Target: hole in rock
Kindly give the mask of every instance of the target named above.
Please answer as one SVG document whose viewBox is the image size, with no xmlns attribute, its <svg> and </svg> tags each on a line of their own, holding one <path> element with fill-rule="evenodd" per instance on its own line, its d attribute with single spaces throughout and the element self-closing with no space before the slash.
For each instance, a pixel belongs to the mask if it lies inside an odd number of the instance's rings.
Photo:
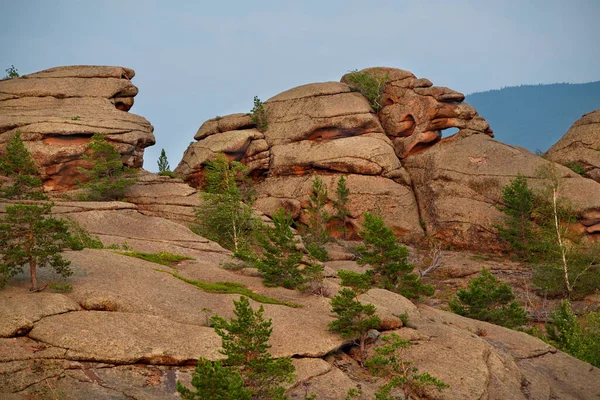
<svg viewBox="0 0 600 400">
<path fill-rule="evenodd" d="M 442 138 L 448 138 L 454 135 L 459 132 L 459 128 L 453 127 L 451 128 L 449 128 L 442 130 Z"/>
</svg>

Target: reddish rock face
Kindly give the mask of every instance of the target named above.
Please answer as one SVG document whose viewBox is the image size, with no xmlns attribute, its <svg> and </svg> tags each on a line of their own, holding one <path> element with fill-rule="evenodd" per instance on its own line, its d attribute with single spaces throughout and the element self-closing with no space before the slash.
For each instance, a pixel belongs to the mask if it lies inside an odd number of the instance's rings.
<svg viewBox="0 0 600 400">
<path fill-rule="evenodd" d="M 153 127 L 145 118 L 127 112 L 132 106 L 138 90 L 130 81 L 135 75 L 133 70 L 121 67 L 83 66 L 70 66 L 50 69 L 14 79 L 0 81 L 0 153 L 13 135 L 18 131 L 41 173 L 46 191 L 60 191 L 74 188 L 76 179 L 81 178 L 78 168 L 82 166 L 81 158 L 93 134 L 100 134 L 113 144 L 127 165 L 137 168 L 142 166 L 144 148 L 154 144 Z"/>
</svg>

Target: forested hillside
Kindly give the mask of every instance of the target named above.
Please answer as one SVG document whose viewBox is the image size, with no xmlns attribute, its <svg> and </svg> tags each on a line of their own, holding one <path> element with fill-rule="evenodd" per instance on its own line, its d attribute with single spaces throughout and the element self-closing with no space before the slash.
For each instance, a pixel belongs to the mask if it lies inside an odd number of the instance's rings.
<svg viewBox="0 0 600 400">
<path fill-rule="evenodd" d="M 532 151 L 540 150 L 545 151 L 563 136 L 572 124 L 584 114 L 600 108 L 600 81 L 582 84 L 561 83 L 544 85 L 526 85 L 470 94 L 466 99 L 490 124 L 498 140 L 509 144 L 522 146 Z"/>
</svg>

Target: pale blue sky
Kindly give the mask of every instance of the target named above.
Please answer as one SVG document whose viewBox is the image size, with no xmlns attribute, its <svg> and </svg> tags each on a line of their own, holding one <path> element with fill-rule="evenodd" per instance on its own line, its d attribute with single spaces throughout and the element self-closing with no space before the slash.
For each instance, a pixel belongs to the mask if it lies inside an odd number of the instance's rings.
<svg viewBox="0 0 600 400">
<path fill-rule="evenodd" d="M 137 71 L 133 82 L 140 90 L 132 111 L 145 117 L 155 126 L 156 146 L 146 149 L 145 168 L 154 171 L 161 148 L 165 147 L 172 169 L 176 166 L 201 122 L 218 115 L 250 111 L 255 94 L 264 100 L 284 90 L 306 83 L 339 79 L 347 71 L 372 66 L 390 66 L 409 70 L 440 85 L 466 93 L 522 84 L 562 82 L 584 82 L 600 80 L 600 0 L 505 0 L 357 1 L 353 0 L 249 1 L 57 0 L 0 0 L 0 71 L 14 64 L 22 75 L 63 64 L 124 65 Z"/>
</svg>

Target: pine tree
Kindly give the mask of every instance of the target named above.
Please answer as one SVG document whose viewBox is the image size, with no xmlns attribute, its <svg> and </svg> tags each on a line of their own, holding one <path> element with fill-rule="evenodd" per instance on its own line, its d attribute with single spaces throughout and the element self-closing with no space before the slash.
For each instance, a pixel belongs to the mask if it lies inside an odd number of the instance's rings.
<svg viewBox="0 0 600 400">
<path fill-rule="evenodd" d="M 429 387 L 435 388 L 439 391 L 450 386 L 428 373 L 419 373 L 413 362 L 407 361 L 404 354 L 405 350 L 411 346 L 411 342 L 400 338 L 395 332 L 389 336 L 382 337 L 382 340 L 385 344 L 375 349 L 375 355 L 368 360 L 365 365 L 373 375 L 385 377 L 388 381 L 380 387 L 379 391 L 375 394 L 377 400 L 390 400 L 399 399 L 399 397 L 392 396 L 392 392 L 399 388 L 404 394 L 403 398 L 408 399 L 415 395 L 422 395 L 422 388 Z"/>
<path fill-rule="evenodd" d="M 64 260 L 60 253 L 63 249 L 68 248 L 71 241 L 67 226 L 65 222 L 48 216 L 53 204 L 35 205 L 29 205 L 19 204 L 6 207 L 6 215 L 0 222 L 0 286 L 6 285 L 7 280 L 23 270 L 23 265 L 29 265 L 31 278 L 31 290 L 38 291 L 37 276 L 37 268 L 49 266 L 64 277 L 70 276 L 72 273 L 68 266 L 70 262 Z"/>
<path fill-rule="evenodd" d="M 506 241 L 517 256 L 524 260 L 531 260 L 534 255 L 535 249 L 532 216 L 534 209 L 534 195 L 528 186 L 527 180 L 523 175 L 519 174 L 511 183 L 503 188 L 503 205 L 498 208 L 508 216 L 505 222 L 504 226 L 495 226 L 498 230 L 500 237 Z"/>
<path fill-rule="evenodd" d="M 244 382 L 237 368 L 225 366 L 220 360 L 211 363 L 208 359 L 200 358 L 193 374 L 191 384 L 196 388 L 195 392 L 183 386 L 178 380 L 177 385 L 177 391 L 181 394 L 181 398 L 189 400 L 233 400 L 231 399 L 248 400 L 252 399 L 250 390 L 244 388 Z"/>
<path fill-rule="evenodd" d="M 281 385 L 285 383 L 292 383 L 294 374 L 294 368 L 289 357 L 274 359 L 268 351 L 271 346 L 267 343 L 272 333 L 272 321 L 264 319 L 264 309 L 262 305 L 256 312 L 251 308 L 247 297 L 242 296 L 239 301 L 234 301 L 234 311 L 235 317 L 227 321 L 219 316 L 213 316 L 211 322 L 216 332 L 222 339 L 222 348 L 220 352 L 227 357 L 223 362 L 225 365 L 234 367 L 238 369 L 244 381 L 244 388 L 250 390 L 253 399 L 285 399 L 285 390 Z"/>
<path fill-rule="evenodd" d="M 358 299 L 360 292 L 354 289 L 344 288 L 338 292 L 336 296 L 331 300 L 332 312 L 336 314 L 337 318 L 329 324 L 329 331 L 338 332 L 343 338 L 358 339 L 361 357 L 361 361 L 364 361 L 366 356 L 366 350 L 365 346 L 369 330 L 377 328 L 381 323 L 381 319 L 376 315 L 376 309 L 374 305 L 370 304 L 363 305 Z"/>
<path fill-rule="evenodd" d="M 330 216 L 325 209 L 328 196 L 328 191 L 321 177 L 317 176 L 312 180 L 312 190 L 309 196 L 309 204 L 307 208 L 308 216 L 308 231 L 304 238 L 305 245 L 310 254 L 319 261 L 328 261 L 328 255 L 324 245 L 329 239 L 327 231 L 327 226 Z"/>
<path fill-rule="evenodd" d="M 479 320 L 511 328 L 521 326 L 527 322 L 527 317 L 524 309 L 517 304 L 514 300 L 515 297 L 510 286 L 505 283 L 499 282 L 496 277 L 484 268 L 479 276 L 470 281 L 468 285 L 468 289 L 462 289 L 457 292 L 456 295 L 449 303 L 450 310 L 460 315 Z"/>
<path fill-rule="evenodd" d="M 263 275 L 265 285 L 270 286 L 281 286 L 292 289 L 296 288 L 306 282 L 305 274 L 309 271 L 299 269 L 303 257 L 303 253 L 298 247 L 299 243 L 295 239 L 295 234 L 291 228 L 293 221 L 290 214 L 286 212 L 282 207 L 272 217 L 273 226 L 264 226 L 262 230 L 258 235 L 258 242 L 263 250 L 262 254 L 258 259 L 255 265 Z M 309 269 L 312 267 L 306 267 L 304 269 Z"/>
<path fill-rule="evenodd" d="M 86 182 L 81 185 L 90 190 L 89 194 L 83 197 L 83 199 L 90 200 L 118 200 L 124 197 L 127 188 L 133 184 L 135 180 L 132 176 L 136 171 L 122 164 L 121 156 L 110 143 L 108 143 L 102 135 L 94 134 L 87 150 L 88 154 L 84 155 L 82 159 L 88 162 L 91 166 L 79 169 L 86 179 Z"/>
<path fill-rule="evenodd" d="M 166 153 L 164 149 L 165 148 L 161 149 L 161 153 L 157 162 L 159 171 L 159 173 L 170 172 L 170 168 Z"/>
<path fill-rule="evenodd" d="M 348 218 L 350 215 L 348 204 L 350 200 L 349 195 L 350 192 L 346 184 L 346 178 L 342 175 L 339 179 L 337 185 L 336 191 L 337 199 L 333 202 L 336 210 L 335 218 L 340 221 L 342 229 L 344 239 L 348 239 L 348 230 L 347 226 Z"/>
<path fill-rule="evenodd" d="M 20 132 L 17 131 L 10 140 L 6 147 L 4 156 L 0 158 L 0 174 L 8 177 L 12 184 L 6 187 L 0 187 L 0 197 L 12 199 L 42 199 L 46 198 L 43 192 L 41 179 L 29 152 L 26 148 L 21 138 Z"/>
<path fill-rule="evenodd" d="M 359 254 L 357 262 L 361 265 L 371 265 L 373 270 L 368 273 L 372 276 L 373 284 L 388 290 L 399 293 L 407 297 L 414 298 L 420 295 L 432 295 L 435 289 L 431 286 L 424 285 L 417 274 L 413 273 L 414 266 L 408 262 L 408 249 L 398 243 L 393 231 L 386 226 L 382 218 L 365 212 L 363 225 L 364 229 L 360 233 L 364 243 L 356 249 Z"/>
<path fill-rule="evenodd" d="M 194 229 L 195 232 L 219 243 L 224 247 L 234 251 L 238 256 L 242 256 L 246 253 L 255 223 L 252 213 L 251 206 L 254 200 L 251 192 L 244 187 L 247 180 L 247 167 L 236 161 L 228 162 L 224 156 L 220 155 L 217 159 L 206 164 L 204 169 L 206 182 L 202 196 L 204 203 L 200 208 L 196 209 L 196 219 L 197 225 Z"/>
</svg>

